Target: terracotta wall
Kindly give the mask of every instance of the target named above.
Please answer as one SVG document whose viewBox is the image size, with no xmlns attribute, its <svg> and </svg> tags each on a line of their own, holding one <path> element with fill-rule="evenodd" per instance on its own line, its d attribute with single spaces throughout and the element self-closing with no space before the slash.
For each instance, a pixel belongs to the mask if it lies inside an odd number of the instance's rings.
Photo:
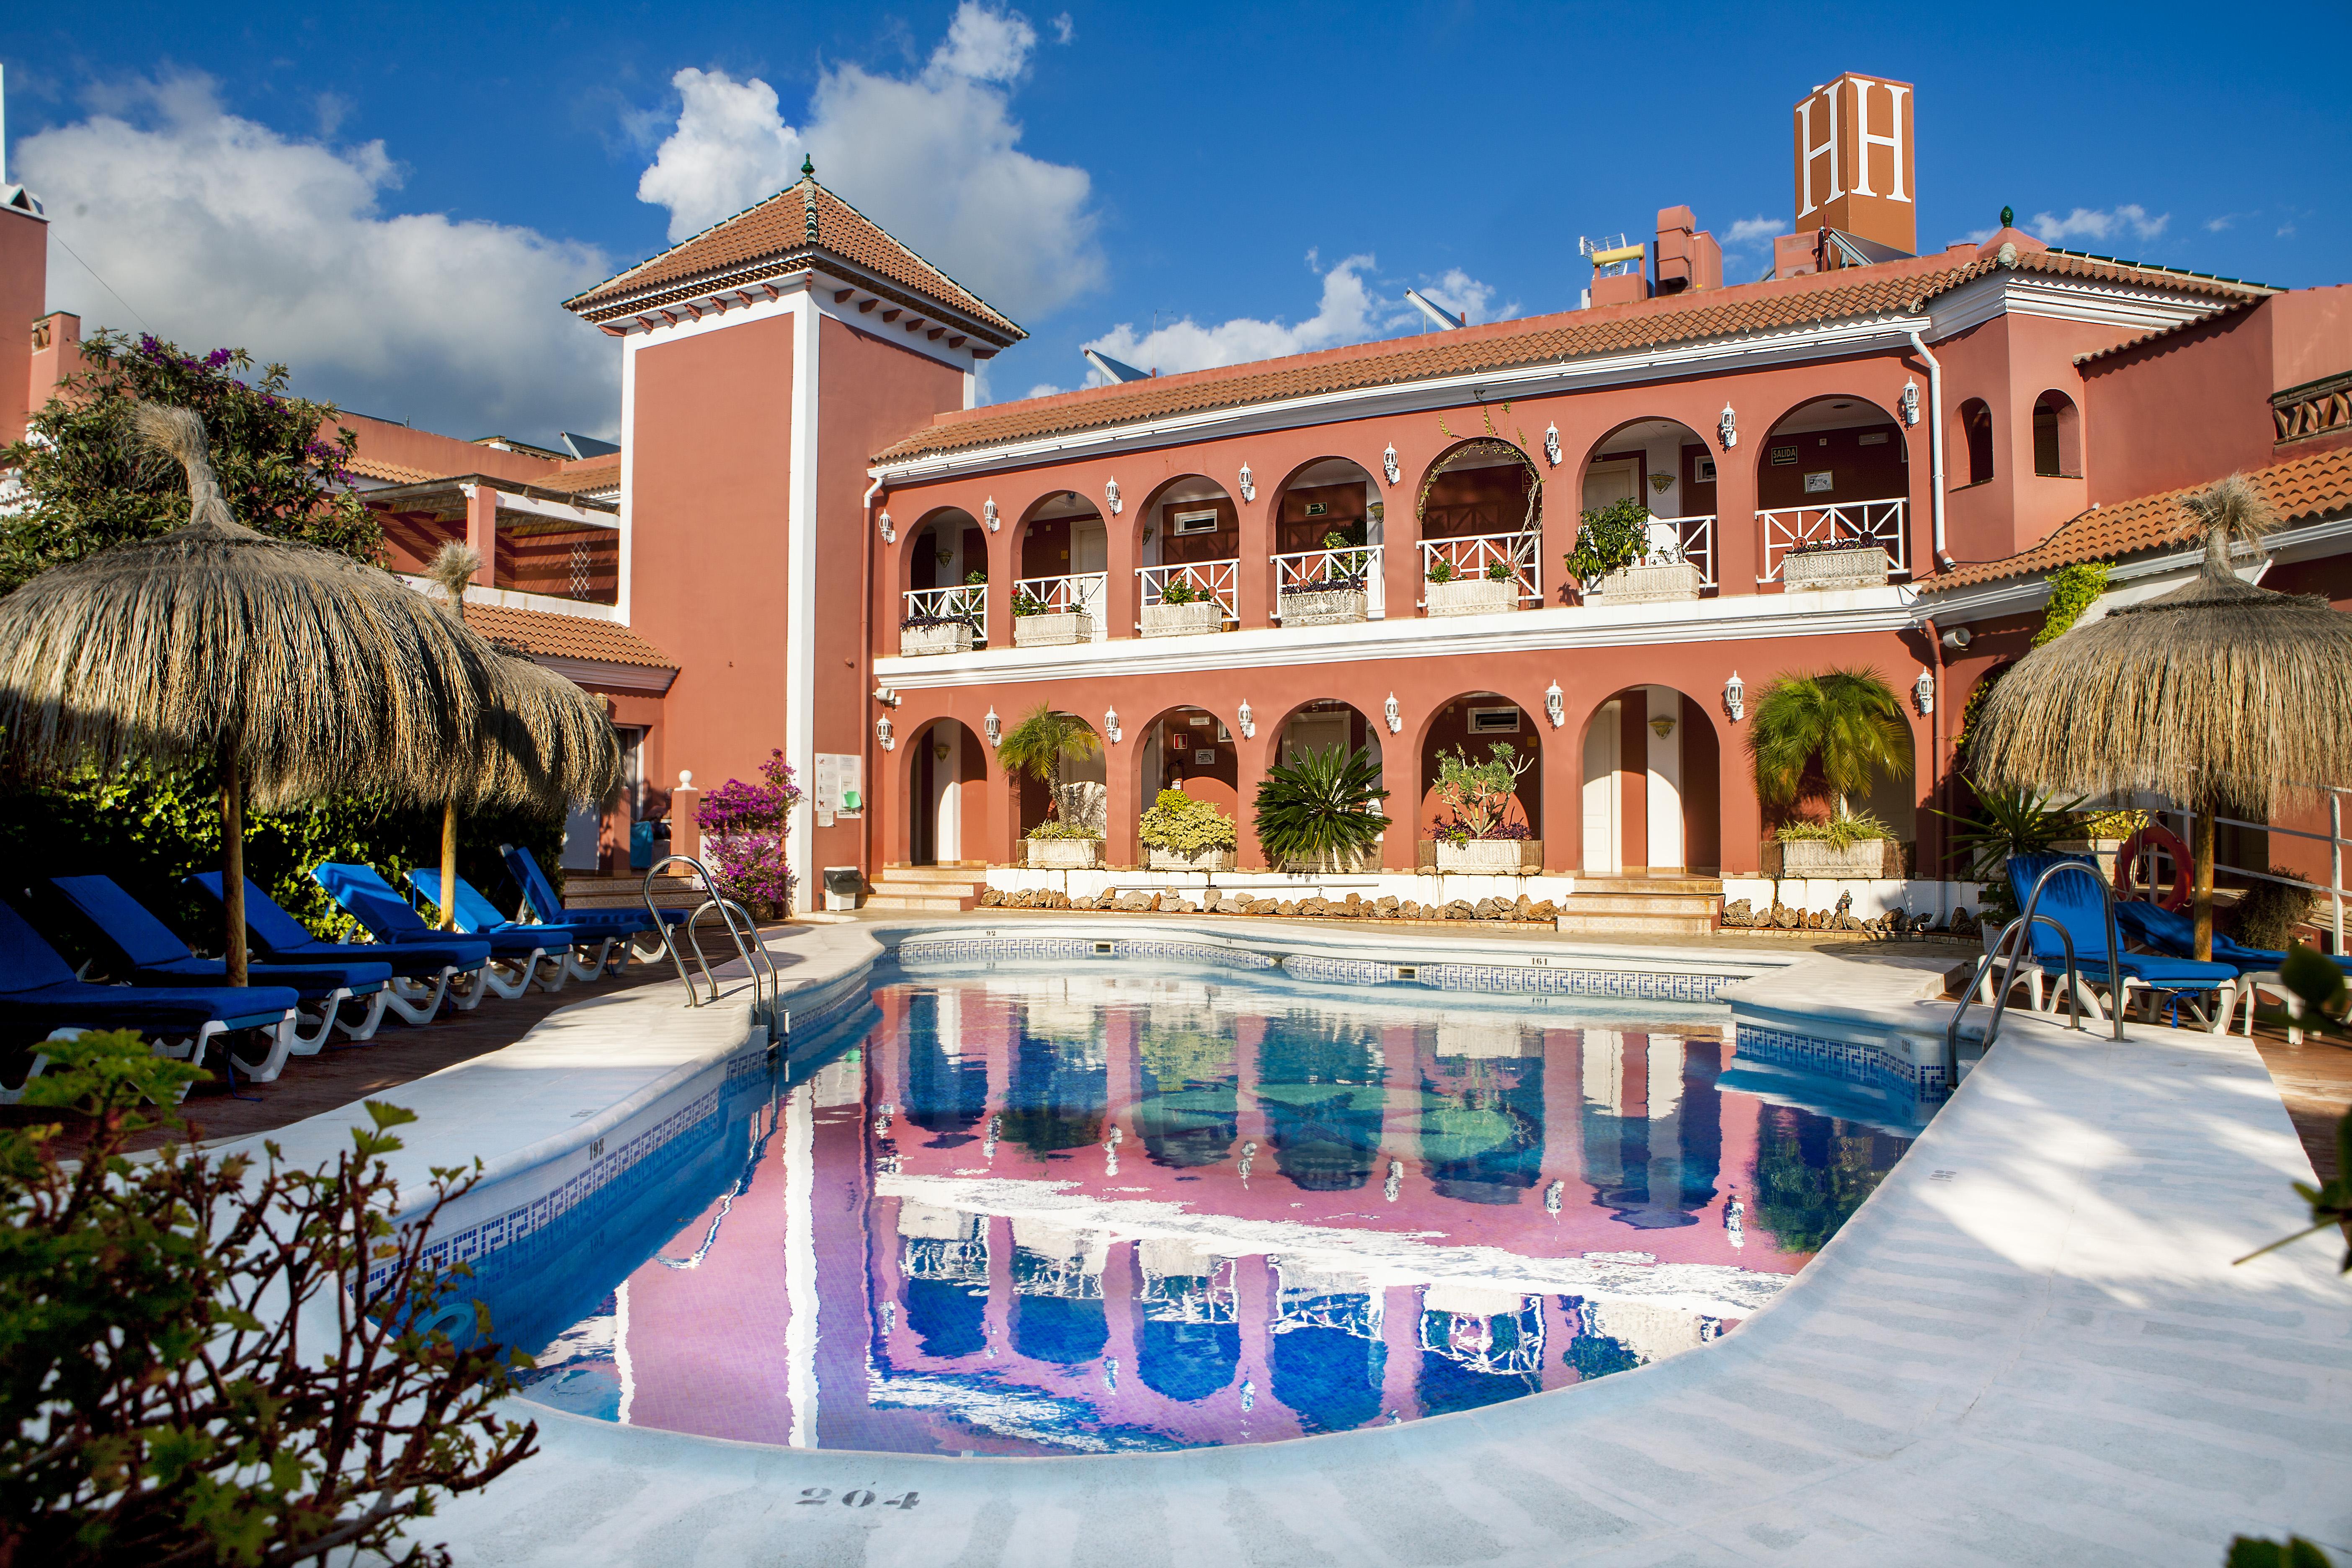
<svg viewBox="0 0 2352 1568">
<path fill-rule="evenodd" d="M 413 468 L 437 477 L 478 473 L 525 482 L 542 479 L 557 472 L 561 465 L 554 460 L 475 444 L 468 440 L 347 412 L 332 424 L 320 426 L 322 438 L 330 437 L 338 426 L 351 431 L 358 437 L 357 455 Z"/>
<path fill-rule="evenodd" d="M 46 311 L 46 268 L 47 225 L 44 219 L 10 208 L 0 208 L 0 445 L 22 439 L 30 411 L 47 402 L 49 385 L 34 386 L 33 327 Z"/>
</svg>

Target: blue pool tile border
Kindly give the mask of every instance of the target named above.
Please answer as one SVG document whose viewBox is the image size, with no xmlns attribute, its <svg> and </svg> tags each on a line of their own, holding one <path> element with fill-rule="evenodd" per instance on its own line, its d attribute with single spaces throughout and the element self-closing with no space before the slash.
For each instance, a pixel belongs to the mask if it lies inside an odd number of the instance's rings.
<svg viewBox="0 0 2352 1568">
<path fill-rule="evenodd" d="M 1735 1019 L 1733 1030 L 1737 1058 L 1801 1069 L 1821 1076 L 1863 1084 L 1926 1104 L 1940 1103 L 1948 1095 L 1946 1069 L 1940 1062 L 1914 1062 L 1874 1043 L 1840 1040 Z"/>
</svg>

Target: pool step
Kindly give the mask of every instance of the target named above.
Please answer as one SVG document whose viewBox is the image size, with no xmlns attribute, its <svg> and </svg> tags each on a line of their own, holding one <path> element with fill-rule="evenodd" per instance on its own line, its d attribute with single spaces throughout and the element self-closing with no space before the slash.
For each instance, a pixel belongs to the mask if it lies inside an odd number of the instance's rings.
<svg viewBox="0 0 2352 1568">
<path fill-rule="evenodd" d="M 927 866 L 891 865 L 886 868 L 864 902 L 864 908 L 879 910 L 929 912 L 966 911 L 976 908 L 978 897 L 987 885 L 986 867 L 963 865 Z"/>
<path fill-rule="evenodd" d="M 1708 935 L 1716 931 L 1721 900 L 1721 882 L 1706 878 L 1578 878 L 1575 891 L 1563 900 L 1556 928 L 1564 934 L 1598 938 L 1622 938 L 1664 935 Z"/>
</svg>

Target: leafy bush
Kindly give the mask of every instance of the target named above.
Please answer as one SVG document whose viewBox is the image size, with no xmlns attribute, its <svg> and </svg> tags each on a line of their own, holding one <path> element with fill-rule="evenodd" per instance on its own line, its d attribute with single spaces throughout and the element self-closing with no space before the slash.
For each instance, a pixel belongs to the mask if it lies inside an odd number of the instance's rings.
<svg viewBox="0 0 2352 1568">
<path fill-rule="evenodd" d="M 1499 559 L 1489 563 L 1485 573 L 1486 580 L 1494 582 L 1508 582 L 1513 580 L 1515 574 L 1509 563 Z"/>
<path fill-rule="evenodd" d="M 1178 575 L 1169 579 L 1161 589 L 1160 601 L 1163 605 L 1181 606 L 1204 601 L 1208 595 L 1192 583 L 1188 575 Z"/>
<path fill-rule="evenodd" d="M 2104 594 L 2111 567 L 2107 562 L 2095 562 L 2067 566 L 2052 573 L 2047 580 L 2052 593 L 2046 607 L 2044 623 L 2032 640 L 2032 647 L 2041 647 L 2071 629 L 2093 604 Z"/>
<path fill-rule="evenodd" d="M 1759 798 L 1769 806 L 1787 806 L 1808 794 L 1828 795 L 1835 817 L 1848 815 L 1848 796 L 1867 792 L 1874 776 L 1906 777 L 1911 770 L 1911 735 L 1895 692 L 1874 669 L 1836 669 L 1811 675 L 1785 675 L 1769 683 L 1756 702 L 1748 740 Z"/>
<path fill-rule="evenodd" d="M 1473 763 L 1460 746 L 1451 754 L 1438 753 L 1439 776 L 1433 791 L 1441 804 L 1450 812 L 1453 821 L 1439 836 L 1457 844 L 1474 839 L 1527 837 L 1524 829 L 1516 836 L 1502 832 L 1519 780 L 1534 765 L 1535 756 L 1518 757 L 1510 743 L 1495 742 L 1485 760 Z"/>
<path fill-rule="evenodd" d="M 166 1106 L 204 1071 L 160 1058 L 127 1030 L 48 1044 L 52 1070 L 26 1086 L 26 1104 L 87 1113 L 93 1136 L 76 1164 L 59 1163 L 56 1124 L 0 1131 L 0 1394 L 9 1417 L 0 1431 L 0 1562 L 55 1568 L 112 1563 L 291 1563 L 326 1558 L 446 1564 L 446 1552 L 403 1541 L 404 1527 L 432 1511 L 436 1496 L 476 1490 L 535 1452 L 536 1427 L 499 1419 L 493 1408 L 528 1358 L 490 1342 L 488 1311 L 459 1294 L 467 1266 L 429 1262 L 425 1252 L 431 1216 L 474 1184 L 475 1175 L 436 1168 L 422 1217 L 395 1226 L 400 1194 L 387 1162 L 411 1113 L 378 1101 L 335 1164 L 317 1172 L 288 1168 L 278 1154 L 210 1156 L 176 1143 L 152 1159 L 127 1158 L 126 1140 L 152 1123 L 132 1110 L 143 1099 Z"/>
<path fill-rule="evenodd" d="M 733 778 L 707 793 L 697 817 L 708 848 L 707 859 L 719 892 L 763 920 L 788 914 L 798 879 L 787 862 L 785 845 L 792 812 L 803 796 L 793 772 L 777 748 L 761 766 L 760 782 L 747 783 Z"/>
<path fill-rule="evenodd" d="M 2319 896 L 2309 888 L 2274 881 L 2255 880 L 2236 905 L 2232 930 L 2237 940 L 2247 946 L 2267 950 L 2284 950 L 2296 928 L 2309 921 Z M 2291 877 L 2295 874 L 2282 866 L 2269 868 L 2273 877 Z"/>
<path fill-rule="evenodd" d="M 2149 811 L 2135 809 L 2118 809 L 2084 814 L 2078 821 L 2076 837 L 2087 839 L 2125 839 L 2147 826 L 2152 819 Z"/>
<path fill-rule="evenodd" d="M 1604 576 L 1646 559 L 1649 552 L 1648 526 L 1654 515 L 1639 500 L 1629 497 L 1601 508 L 1584 510 L 1575 547 L 1563 557 L 1567 574 L 1589 587 Z"/>
<path fill-rule="evenodd" d="M 1429 583 L 1441 585 L 1450 583 L 1455 578 L 1455 569 L 1450 559 L 1441 555 L 1434 560 L 1427 570 L 1426 578 Z"/>
<path fill-rule="evenodd" d="M 2004 924 L 2020 913 L 2009 886 L 2005 863 L 2013 855 L 2046 853 L 2060 840 L 2078 836 L 2081 797 L 2062 801 L 2021 790 L 1977 785 L 1978 815 L 1967 817 L 1931 807 L 1954 824 L 1950 844 L 1968 857 L 1968 878 L 1983 885 L 1985 919 Z"/>
<path fill-rule="evenodd" d="M 1262 849 L 1277 864 L 1288 861 L 1338 862 L 1366 854 L 1391 821 L 1376 807 L 1390 793 L 1378 785 L 1379 769 L 1367 748 L 1349 752 L 1337 746 L 1270 768 L 1255 796 L 1255 828 Z"/>
<path fill-rule="evenodd" d="M 1161 789 L 1153 805 L 1139 819 L 1138 837 L 1144 846 L 1188 857 L 1210 851 L 1235 849 L 1237 842 L 1236 825 L 1209 802 L 1191 796 L 1179 789 Z"/>
<path fill-rule="evenodd" d="M 970 626 L 978 636 L 980 629 L 972 617 L 960 615 L 934 614 L 919 614 L 904 616 L 900 623 L 900 630 L 918 630 L 950 626 Z M 1015 615 L 1019 614 L 1016 601 Z"/>
<path fill-rule="evenodd" d="M 1031 840 L 1061 840 L 1100 839 L 1105 836 L 1087 825 L 1050 818 L 1029 830 L 1024 837 Z"/>
<path fill-rule="evenodd" d="M 965 586 L 984 586 L 988 581 L 986 570 L 977 568 L 966 573 Z"/>
<path fill-rule="evenodd" d="M 1841 850 L 1863 840 L 1894 838 L 1893 829 L 1867 811 L 1823 822 L 1796 820 L 1785 823 L 1777 829 L 1776 837 L 1779 842 L 1823 841 Z"/>
<path fill-rule="evenodd" d="M 1068 793 L 1067 764 L 1071 760 L 1097 754 L 1101 749 L 1100 737 L 1082 721 L 1041 702 L 1002 736 L 998 750 L 999 761 L 1008 773 L 1053 785 L 1048 803 L 1049 820 L 1061 817 L 1063 797 Z M 1100 837 L 1090 831 L 1076 836 Z"/>
<path fill-rule="evenodd" d="M 1017 590 L 1011 605 L 1012 615 L 1016 618 L 1024 618 L 1045 613 L 1046 609 L 1046 603 L 1025 589 Z"/>
</svg>

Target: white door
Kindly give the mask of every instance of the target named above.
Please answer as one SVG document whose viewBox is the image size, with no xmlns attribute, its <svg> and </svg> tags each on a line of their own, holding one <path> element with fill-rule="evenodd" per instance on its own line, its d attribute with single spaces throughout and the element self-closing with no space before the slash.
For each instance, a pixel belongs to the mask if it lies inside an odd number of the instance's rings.
<svg viewBox="0 0 2352 1568">
<path fill-rule="evenodd" d="M 1593 464 L 1588 469 L 1583 487 L 1583 510 L 1590 510 L 1602 509 L 1617 501 L 1633 498 L 1640 486 L 1640 464 L 1633 458 Z"/>
<path fill-rule="evenodd" d="M 932 727 L 926 739 L 933 750 L 931 777 L 932 781 L 936 863 L 943 865 L 961 860 L 960 835 L 961 732 L 957 725 L 943 723 Z M 938 754 L 944 748 L 945 757 Z"/>
<path fill-rule="evenodd" d="M 1681 709 L 1680 695 L 1673 687 L 1646 687 L 1646 710 L 1652 731 L 1646 744 L 1647 821 L 1648 864 L 1653 872 L 1685 868 Z M 1657 732 L 1661 720 L 1668 725 L 1664 735 Z"/>
<path fill-rule="evenodd" d="M 1613 700 L 1595 713 L 1586 732 L 1582 770 L 1583 832 L 1582 870 L 1590 876 L 1614 876 L 1622 870 L 1620 743 L 1621 702 Z"/>
<path fill-rule="evenodd" d="M 1328 751 L 1334 748 L 1348 751 L 1350 724 L 1348 712 L 1301 714 L 1291 721 L 1285 732 L 1283 762 L 1295 764 L 1303 755 Z"/>
<path fill-rule="evenodd" d="M 1103 640 L 1108 637 L 1107 600 L 1107 533 L 1099 521 L 1073 525 L 1070 574 L 1086 580 L 1073 584 L 1073 593 L 1078 607 L 1092 617 L 1093 640 Z"/>
</svg>

